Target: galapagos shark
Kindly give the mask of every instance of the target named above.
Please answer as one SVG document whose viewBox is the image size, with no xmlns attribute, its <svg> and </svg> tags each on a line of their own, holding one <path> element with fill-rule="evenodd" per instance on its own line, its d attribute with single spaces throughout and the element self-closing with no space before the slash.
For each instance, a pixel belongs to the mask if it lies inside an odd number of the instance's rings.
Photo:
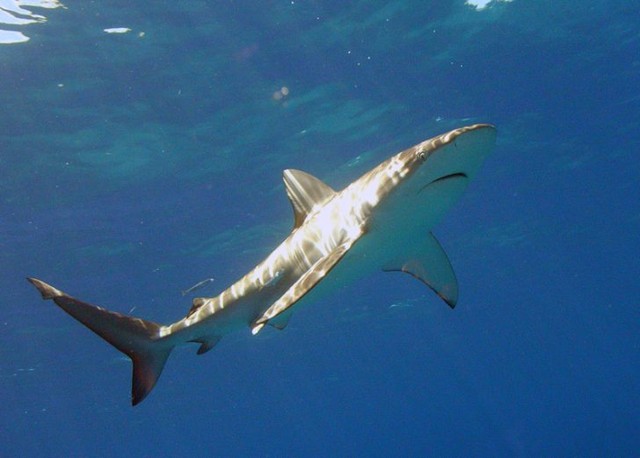
<svg viewBox="0 0 640 458">
<path fill-rule="evenodd" d="M 295 308 L 324 298 L 344 285 L 378 270 L 406 272 L 427 285 L 452 309 L 458 300 L 457 280 L 446 253 L 430 231 L 459 197 L 495 145 L 496 131 L 491 124 L 477 124 L 456 129 L 422 142 L 391 157 L 339 192 L 315 177 L 299 170 L 285 170 L 283 175 L 286 192 L 293 208 L 294 226 L 288 237 L 258 265 L 217 296 L 196 298 L 185 317 L 167 326 L 108 310 L 77 299 L 36 278 L 28 278 L 45 299 L 51 299 L 62 309 L 129 357 L 133 364 L 131 405 L 138 405 L 153 389 L 173 348 L 189 342 L 199 344 L 198 354 L 207 353 L 224 335 L 248 326 L 255 335 L 267 324 L 283 330 Z"/>
</svg>

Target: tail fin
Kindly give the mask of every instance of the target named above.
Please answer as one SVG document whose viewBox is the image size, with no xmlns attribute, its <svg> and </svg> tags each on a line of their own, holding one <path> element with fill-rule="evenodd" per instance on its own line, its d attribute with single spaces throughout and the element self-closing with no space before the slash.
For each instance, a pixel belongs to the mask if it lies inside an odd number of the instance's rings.
<svg viewBox="0 0 640 458">
<path fill-rule="evenodd" d="M 133 365 L 132 390 L 132 405 L 137 405 L 148 395 L 155 385 L 161 373 L 169 355 L 174 346 L 161 339 L 159 333 L 160 326 L 155 323 L 109 311 L 104 309 L 78 300 L 36 278 L 27 278 L 37 288 L 45 300 L 52 299 L 57 305 L 74 318 L 79 321 L 119 350 L 131 358 Z"/>
</svg>

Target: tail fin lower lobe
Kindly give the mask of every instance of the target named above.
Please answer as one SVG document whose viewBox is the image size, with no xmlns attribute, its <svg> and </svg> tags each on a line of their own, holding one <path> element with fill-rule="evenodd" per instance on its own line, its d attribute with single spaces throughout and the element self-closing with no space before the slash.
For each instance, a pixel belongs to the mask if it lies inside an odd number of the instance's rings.
<svg viewBox="0 0 640 458">
<path fill-rule="evenodd" d="M 91 304 L 80 301 L 38 279 L 28 278 L 31 283 L 38 289 L 44 299 L 51 299 L 66 312 L 116 348 L 131 358 L 133 365 L 132 390 L 131 401 L 134 406 L 141 402 L 150 392 L 155 385 L 174 346 L 159 336 L 160 326 L 155 323 L 113 312 Z"/>
</svg>

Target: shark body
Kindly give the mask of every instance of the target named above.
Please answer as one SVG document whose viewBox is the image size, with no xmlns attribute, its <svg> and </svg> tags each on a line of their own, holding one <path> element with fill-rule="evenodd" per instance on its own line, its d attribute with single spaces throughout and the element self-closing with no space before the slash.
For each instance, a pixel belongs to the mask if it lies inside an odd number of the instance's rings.
<svg viewBox="0 0 640 458">
<path fill-rule="evenodd" d="M 392 156 L 339 192 L 309 174 L 296 170 L 284 170 L 285 188 L 294 210 L 294 230 L 266 259 L 216 297 L 195 299 L 185 318 L 166 326 L 104 309 L 76 299 L 38 279 L 28 278 L 45 299 L 51 299 L 61 308 L 129 357 L 133 361 L 132 405 L 140 403 L 153 388 L 171 351 L 175 346 L 190 342 L 199 343 L 198 355 L 207 352 L 226 334 L 248 326 L 256 335 L 267 323 L 281 330 L 285 327 L 295 307 L 318 300 L 358 278 L 379 270 L 407 272 L 427 285 L 453 309 L 457 301 L 458 289 L 455 275 L 447 256 L 430 231 L 460 196 L 495 144 L 495 128 L 485 123 L 456 129 L 423 142 Z"/>
</svg>

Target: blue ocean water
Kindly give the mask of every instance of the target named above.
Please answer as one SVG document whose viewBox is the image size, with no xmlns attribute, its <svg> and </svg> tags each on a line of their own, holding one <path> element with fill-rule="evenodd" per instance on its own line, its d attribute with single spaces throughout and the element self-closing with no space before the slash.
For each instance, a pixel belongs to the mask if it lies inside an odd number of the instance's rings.
<svg viewBox="0 0 640 458">
<path fill-rule="evenodd" d="M 48 20 L 0 27 L 28 38 L 0 45 L 0 290 L 0 456 L 637 456 L 640 452 L 640 186 L 640 10 L 634 1 L 521 0 L 484 2 L 446 1 L 275 1 L 109 2 L 72 0 L 57 8 L 24 7 Z M 295 314 L 286 330 L 266 329 L 254 338 L 248 330 L 225 337 L 210 353 L 196 357 L 194 345 L 173 352 L 155 391 L 138 407 L 129 406 L 130 362 L 37 293 L 24 279 L 35 275 L 73 295 L 114 310 L 167 324 L 184 316 L 191 304 L 180 292 L 206 277 L 215 279 L 197 294 L 215 295 L 255 265 L 290 232 L 293 217 L 279 176 L 284 168 L 304 169 L 339 189 L 397 151 L 454 127 L 486 121 L 498 126 L 498 146 L 461 200 L 434 231 L 449 255 L 460 282 L 460 301 L 453 312 L 425 287 L 408 276 L 380 273 Z M 29 17 L 4 0 L 0 9 L 22 19 Z"/>
</svg>

